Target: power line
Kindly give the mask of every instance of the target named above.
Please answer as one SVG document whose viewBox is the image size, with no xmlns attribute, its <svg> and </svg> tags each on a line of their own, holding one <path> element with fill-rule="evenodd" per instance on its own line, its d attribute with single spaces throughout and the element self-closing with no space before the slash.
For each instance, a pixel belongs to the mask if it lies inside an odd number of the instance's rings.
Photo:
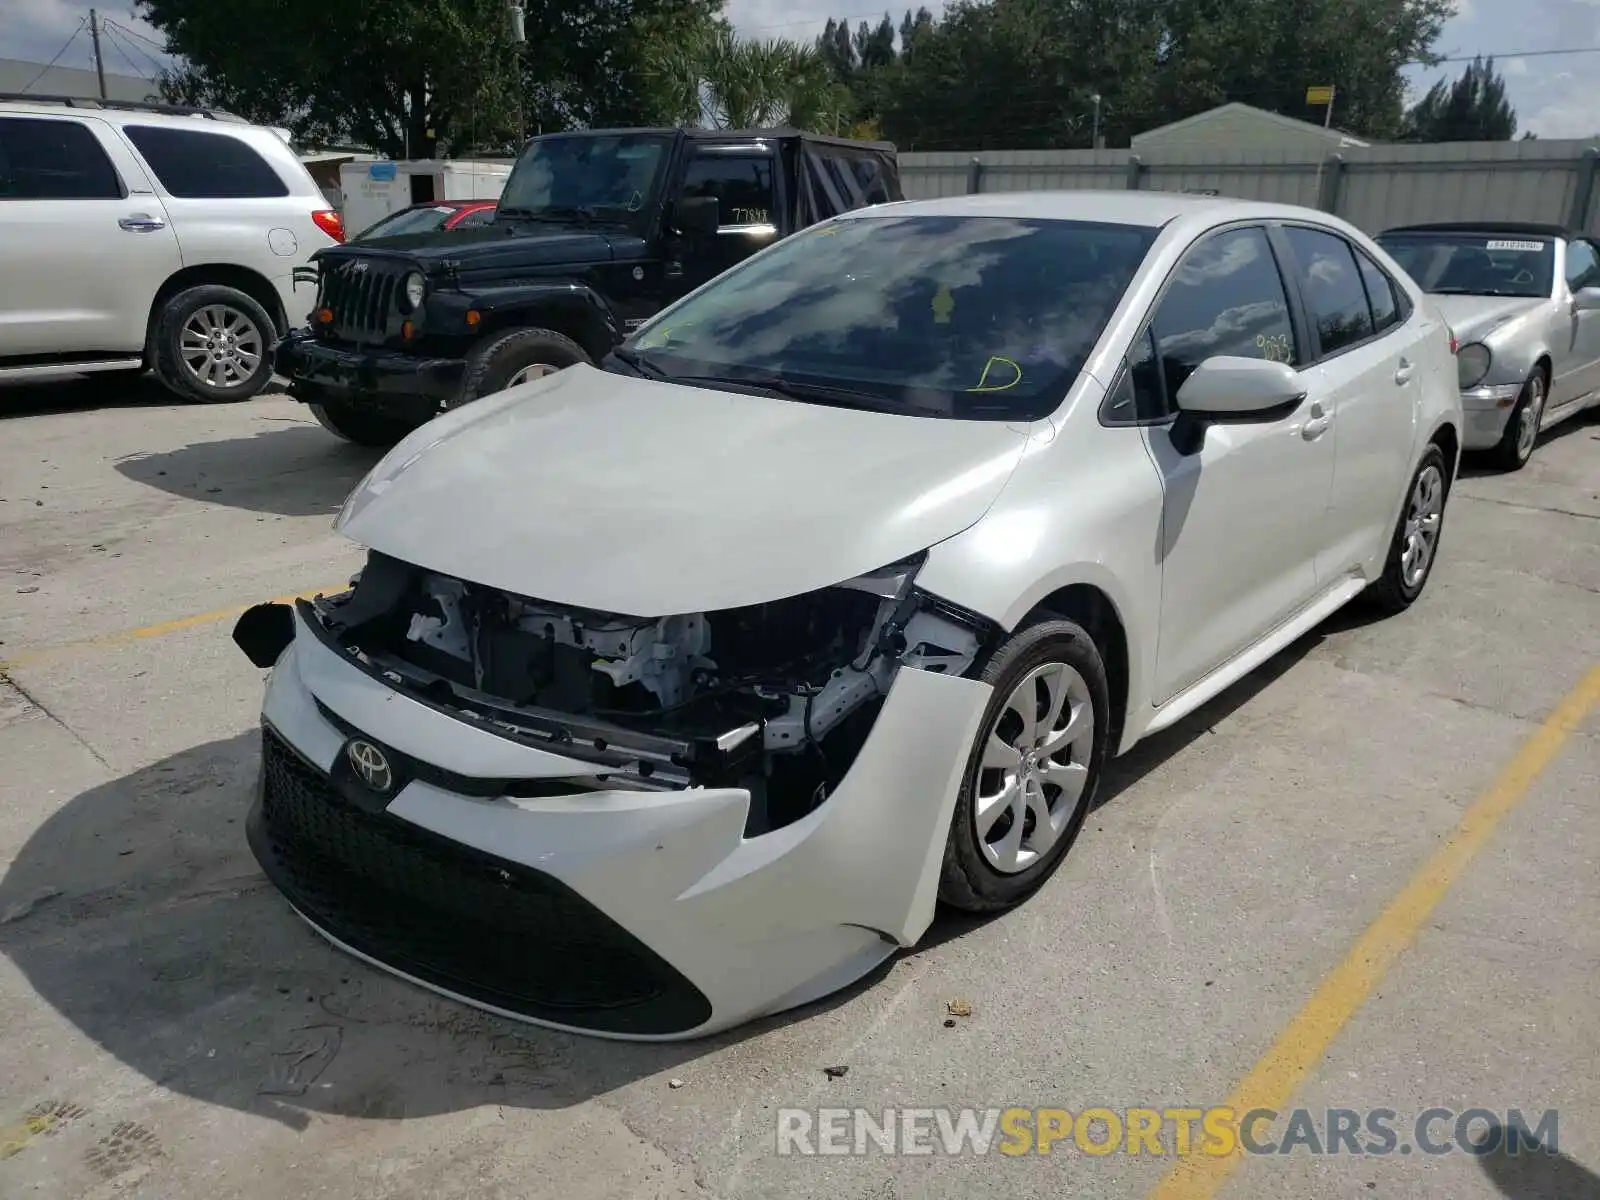
<svg viewBox="0 0 1600 1200">
<path fill-rule="evenodd" d="M 137 52 L 154 67 L 155 71 L 153 78 L 160 78 L 166 68 L 147 51 L 131 40 L 132 31 L 113 21 L 102 19 L 102 28 L 108 31 L 115 31 L 126 45 Z M 136 75 L 140 68 L 134 67 Z"/>
<path fill-rule="evenodd" d="M 102 20 L 102 28 L 108 41 L 127 65 L 135 77 L 144 78 L 144 69 L 139 66 L 130 55 L 125 47 L 138 48 L 122 34 L 119 28 L 112 23 Z M 161 70 L 158 64 L 156 75 L 148 77 L 153 80 L 160 78 Z M 145 58 L 153 64 L 154 60 L 146 53 Z"/>
<path fill-rule="evenodd" d="M 135 29 L 118 25 L 119 29 L 124 33 L 151 47 L 164 54 L 168 53 L 167 47 Z"/>
<path fill-rule="evenodd" d="M 50 61 L 44 65 L 28 84 L 21 88 L 19 92 L 26 93 L 47 74 L 66 53 L 87 24 L 87 18 L 81 18 L 79 23 L 65 43 Z"/>
</svg>

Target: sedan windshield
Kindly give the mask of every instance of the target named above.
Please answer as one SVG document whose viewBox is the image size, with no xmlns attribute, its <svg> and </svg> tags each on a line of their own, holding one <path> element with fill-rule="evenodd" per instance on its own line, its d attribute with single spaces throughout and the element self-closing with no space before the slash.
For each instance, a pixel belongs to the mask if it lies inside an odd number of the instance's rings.
<svg viewBox="0 0 1600 1200">
<path fill-rule="evenodd" d="M 529 219 L 628 221 L 651 201 L 671 145 L 669 137 L 658 134 L 577 134 L 541 137 L 532 140 L 514 168 L 498 203 L 501 217 Z"/>
<path fill-rule="evenodd" d="M 457 210 L 451 206 L 426 206 L 400 210 L 380 220 L 356 236 L 352 241 L 365 241 L 373 239 L 424 233 L 440 229 L 444 223 Z"/>
<path fill-rule="evenodd" d="M 966 419 L 1033 420 L 1051 413 L 1065 396 L 1158 233 L 1140 226 L 989 216 L 885 216 L 842 219 L 791 237 L 741 265 L 641 329 L 624 347 L 623 358 L 655 377 L 698 383 L 743 385 L 803 401 Z"/>
<path fill-rule="evenodd" d="M 1554 278 L 1554 244 L 1551 238 L 1487 233 L 1387 233 L 1377 241 L 1428 293 L 1520 297 L 1550 297 Z"/>
</svg>

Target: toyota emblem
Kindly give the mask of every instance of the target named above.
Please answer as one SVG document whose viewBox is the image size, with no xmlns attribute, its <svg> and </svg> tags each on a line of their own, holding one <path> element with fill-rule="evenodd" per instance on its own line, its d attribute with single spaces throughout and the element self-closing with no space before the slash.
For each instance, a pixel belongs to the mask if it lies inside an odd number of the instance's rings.
<svg viewBox="0 0 1600 1200">
<path fill-rule="evenodd" d="M 368 741 L 358 739 L 350 742 L 346 749 L 346 756 L 353 770 L 368 787 L 377 793 L 386 793 L 393 787 L 394 775 L 390 762 L 382 750 Z"/>
</svg>

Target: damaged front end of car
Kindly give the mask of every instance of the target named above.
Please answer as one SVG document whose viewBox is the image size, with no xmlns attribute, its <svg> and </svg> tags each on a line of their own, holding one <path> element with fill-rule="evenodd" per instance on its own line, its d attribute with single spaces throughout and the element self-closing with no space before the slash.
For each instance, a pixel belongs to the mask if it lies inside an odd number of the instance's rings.
<svg viewBox="0 0 1600 1200">
<path fill-rule="evenodd" d="M 584 610 L 506 592 L 418 567 L 374 551 L 348 591 L 297 602 L 303 624 L 324 646 L 412 698 L 493 733 L 558 754 L 587 768 L 585 775 L 561 782 L 569 790 L 667 791 L 697 788 L 738 788 L 751 796 L 746 838 L 782 828 L 816 810 L 843 780 L 864 744 L 895 675 L 903 667 L 952 676 L 967 675 L 994 634 L 990 624 L 915 588 L 920 554 L 819 591 L 736 609 L 645 617 Z M 292 636 L 294 622 L 263 608 L 242 618 L 234 637 L 258 665 L 267 666 Z M 516 795 L 517 781 L 504 781 L 508 795 Z"/>
</svg>

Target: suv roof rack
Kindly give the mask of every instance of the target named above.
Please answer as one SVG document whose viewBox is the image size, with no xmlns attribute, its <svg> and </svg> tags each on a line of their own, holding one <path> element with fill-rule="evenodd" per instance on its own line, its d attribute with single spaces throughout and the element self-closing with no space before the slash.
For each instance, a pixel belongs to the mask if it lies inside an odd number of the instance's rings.
<svg viewBox="0 0 1600 1200">
<path fill-rule="evenodd" d="M 215 120 L 244 122 L 244 118 L 225 110 L 147 101 L 135 101 L 24 93 L 0 92 L 0 101 L 10 101 L 45 105 L 56 104 L 68 107 L 135 111 L 184 116 L 197 116 Z"/>
</svg>

